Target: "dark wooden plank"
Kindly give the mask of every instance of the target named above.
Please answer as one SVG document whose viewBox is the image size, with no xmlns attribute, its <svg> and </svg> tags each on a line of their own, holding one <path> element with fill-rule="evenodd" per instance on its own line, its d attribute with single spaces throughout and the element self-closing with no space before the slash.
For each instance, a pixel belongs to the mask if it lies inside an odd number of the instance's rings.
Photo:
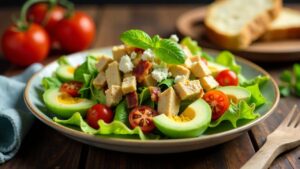
<svg viewBox="0 0 300 169">
<path fill-rule="evenodd" d="M 268 118 L 262 123 L 252 128 L 251 132 L 254 137 L 254 141 L 256 145 L 256 147 L 261 147 L 264 143 L 266 140 L 267 135 L 271 133 L 272 131 L 276 129 L 276 128 L 286 116 L 294 104 L 296 104 L 300 106 L 299 98 L 293 97 L 289 97 L 285 98 L 281 98 L 278 106 L 270 117 Z M 285 153 L 278 157 L 272 164 L 271 169 L 280 168 L 300 168 L 300 148 L 298 148 Z M 266 65 L 263 65 L 278 82 L 280 71 L 281 73 L 284 69 L 291 68 L 292 63 L 288 63 L 286 64 L 280 65 L 276 65 L 271 67 Z"/>
<path fill-rule="evenodd" d="M 212 148 L 186 153 L 162 155 L 146 155 L 122 153 L 116 152 L 90 147 L 88 154 L 86 168 L 238 168 L 249 159 L 254 152 L 250 139 L 246 132 L 244 135 L 230 142 Z M 131 5 L 129 6 L 104 6 L 101 23 L 97 36 L 96 47 L 116 45 L 116 44 L 120 43 L 119 36 L 123 31 L 134 28 L 144 30 L 152 35 L 157 34 L 166 37 L 175 32 L 175 22 L 178 16 L 185 11 L 194 7 L 193 5 L 172 6 L 160 5 L 140 6 L 142 5 Z"/>
<path fill-rule="evenodd" d="M 199 169 L 212 169 L 210 168 L 220 169 L 221 168 L 236 169 L 240 168 L 243 163 L 245 163 L 254 152 L 248 137 L 248 133 L 246 133 L 236 139 L 226 143 L 214 147 L 201 150 L 183 153 L 171 154 L 148 155 L 140 154 L 134 154 L 117 152 L 100 149 L 91 147 L 87 159 L 88 159 L 86 167 L 88 169 L 96 168 L 103 169 L 109 168 L 110 169 L 119 168 L 154 169 L 171 169 L 176 168 Z"/>
</svg>

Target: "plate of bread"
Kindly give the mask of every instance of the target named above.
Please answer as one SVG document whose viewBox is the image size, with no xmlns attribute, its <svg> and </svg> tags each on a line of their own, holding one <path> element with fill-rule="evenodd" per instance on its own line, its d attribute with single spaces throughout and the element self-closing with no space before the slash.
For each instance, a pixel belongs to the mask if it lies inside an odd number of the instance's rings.
<svg viewBox="0 0 300 169">
<path fill-rule="evenodd" d="M 178 32 L 184 36 L 189 36 L 197 40 L 202 47 L 220 50 L 230 50 L 236 54 L 254 61 L 267 62 L 295 61 L 300 59 L 300 4 L 286 7 L 283 4 L 282 0 L 253 0 L 249 1 L 233 0 L 218 0 L 207 6 L 197 8 L 182 14 L 178 19 L 176 24 Z"/>
</svg>

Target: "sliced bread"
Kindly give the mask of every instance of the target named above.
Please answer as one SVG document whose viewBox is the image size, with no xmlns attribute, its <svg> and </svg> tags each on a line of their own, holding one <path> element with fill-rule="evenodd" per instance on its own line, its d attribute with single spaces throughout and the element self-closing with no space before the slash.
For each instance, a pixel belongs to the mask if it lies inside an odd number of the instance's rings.
<svg viewBox="0 0 300 169">
<path fill-rule="evenodd" d="M 224 48 L 231 49 L 240 49 L 247 48 L 252 42 L 260 37 L 265 32 L 272 22 L 278 15 L 281 9 L 282 5 L 282 0 L 224 0 L 220 1 L 217 1 L 210 5 L 206 14 L 204 22 L 206 26 L 207 30 L 207 35 L 210 40 L 217 45 Z"/>
<path fill-rule="evenodd" d="M 290 39 L 300 38 L 300 13 L 299 11 L 287 8 L 283 8 L 280 13 L 278 17 L 273 21 L 270 27 L 267 32 L 263 35 L 262 40 L 269 41 L 279 40 Z"/>
</svg>

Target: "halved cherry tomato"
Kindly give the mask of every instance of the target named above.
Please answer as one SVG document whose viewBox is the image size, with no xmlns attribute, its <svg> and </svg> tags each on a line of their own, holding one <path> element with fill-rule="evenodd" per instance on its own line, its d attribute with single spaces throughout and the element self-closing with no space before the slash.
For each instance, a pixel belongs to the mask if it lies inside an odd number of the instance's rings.
<svg viewBox="0 0 300 169">
<path fill-rule="evenodd" d="M 101 118 L 104 122 L 109 123 L 113 120 L 113 113 L 110 108 L 105 105 L 101 104 L 96 104 L 88 110 L 86 118 L 88 124 L 92 127 L 96 129 L 100 128 L 99 127 L 98 122 Z"/>
<path fill-rule="evenodd" d="M 86 14 L 82 12 L 75 12 L 69 17 L 65 18 L 61 20 L 56 24 L 54 32 L 55 38 L 58 42 L 62 48 L 68 52 L 74 52 L 82 50 L 88 48 L 91 44 L 94 38 L 95 34 L 95 26 L 94 22 L 91 17 Z"/>
<path fill-rule="evenodd" d="M 238 84 L 238 78 L 235 72 L 234 72 L 230 70 L 224 70 L 220 72 L 219 72 L 217 76 L 216 77 L 217 82 L 222 86 L 237 86 Z"/>
<path fill-rule="evenodd" d="M 38 3 L 30 7 L 29 11 L 27 12 L 27 16 L 28 20 L 38 24 L 41 25 L 43 25 L 47 31 L 51 34 L 53 33 L 54 27 L 64 16 L 65 10 L 63 7 L 59 6 L 55 5 L 57 6 L 50 7 L 48 3 Z"/>
<path fill-rule="evenodd" d="M 67 93 L 73 97 L 77 97 L 81 94 L 79 94 L 79 90 L 80 90 L 83 84 L 80 82 L 73 81 L 71 82 L 63 83 L 60 88 L 60 91 L 63 92 Z"/>
<path fill-rule="evenodd" d="M 150 107 L 146 106 L 139 106 L 132 110 L 129 115 L 129 121 L 132 128 L 139 126 L 144 133 L 148 133 L 154 130 L 155 128 L 155 126 L 153 122 L 153 117 L 158 115 L 158 114 L 155 110 Z"/>
<path fill-rule="evenodd" d="M 216 120 L 222 116 L 229 107 L 229 100 L 228 98 L 223 92 L 215 90 L 210 90 L 212 91 L 208 91 L 204 96 L 203 99 L 211 106 L 212 110 L 212 120 Z"/>
<path fill-rule="evenodd" d="M 49 50 L 49 39 L 48 35 L 44 29 L 40 26 L 36 24 L 32 23 L 24 30 L 19 29 L 18 27 L 14 25 L 7 28 L 2 37 L 2 44 L 1 42 L 3 52 L 5 57 L 10 61 L 15 64 L 21 66 L 27 66 L 33 63 L 42 61 L 43 59 L 47 57 Z"/>
</svg>

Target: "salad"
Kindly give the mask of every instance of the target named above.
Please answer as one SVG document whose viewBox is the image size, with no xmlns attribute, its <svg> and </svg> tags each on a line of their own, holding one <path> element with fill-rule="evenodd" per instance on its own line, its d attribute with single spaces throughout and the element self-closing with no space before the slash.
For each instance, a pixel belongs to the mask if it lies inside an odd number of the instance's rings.
<svg viewBox="0 0 300 169">
<path fill-rule="evenodd" d="M 199 137 L 209 129 L 221 126 L 222 123 L 229 123 L 232 129 L 238 127 L 238 120 L 252 120 L 260 116 L 255 110 L 266 103 L 266 99 L 259 90 L 270 78 L 266 76 L 259 76 L 253 79 L 246 79 L 241 73 L 241 66 L 236 63 L 234 55 L 227 51 L 223 51 L 218 56 L 213 57 L 206 53 L 198 46 L 197 42 L 188 37 L 180 41 L 177 36 L 173 35 L 169 38 L 162 38 L 157 35 L 151 37 L 146 33 L 140 30 L 130 30 L 121 34 L 121 40 L 124 44 L 112 47 L 112 56 L 104 55 L 87 55 L 84 63 L 78 66 L 70 65 L 65 57 L 61 57 L 58 61 L 59 66 L 51 77 L 44 77 L 41 82 L 44 89 L 43 100 L 47 108 L 54 116 L 53 121 L 59 124 L 71 127 L 92 135 L 102 135 L 113 137 L 148 139 L 162 139 Z"/>
</svg>

